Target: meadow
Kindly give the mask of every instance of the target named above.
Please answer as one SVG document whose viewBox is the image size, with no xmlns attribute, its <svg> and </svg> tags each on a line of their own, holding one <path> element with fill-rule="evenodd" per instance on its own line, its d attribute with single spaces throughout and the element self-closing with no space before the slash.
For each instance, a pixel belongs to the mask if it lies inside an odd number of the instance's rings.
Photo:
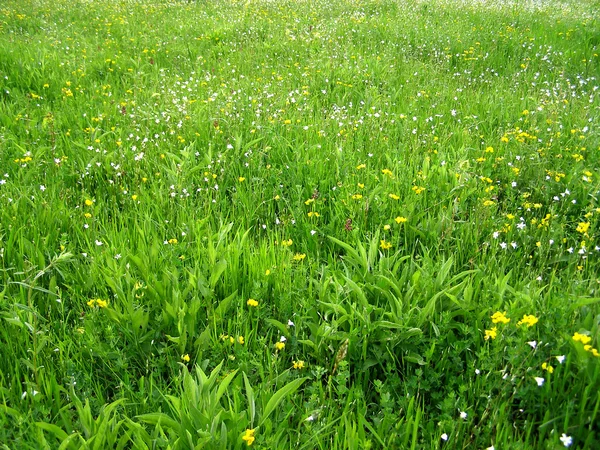
<svg viewBox="0 0 600 450">
<path fill-rule="evenodd" d="M 3 0 L 0 9 L 0 449 L 300 449 L 596 449 L 600 447 L 600 231 L 600 21 L 600 4 L 594 0 L 477 0 L 247 0 Z"/>
</svg>

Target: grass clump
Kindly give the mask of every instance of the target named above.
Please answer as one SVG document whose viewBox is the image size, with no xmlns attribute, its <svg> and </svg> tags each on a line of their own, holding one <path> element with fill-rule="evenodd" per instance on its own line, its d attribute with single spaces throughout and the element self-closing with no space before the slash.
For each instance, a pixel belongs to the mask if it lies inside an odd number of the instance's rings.
<svg viewBox="0 0 600 450">
<path fill-rule="evenodd" d="M 595 2 L 387 1 L 93 1 L 6 0 L 0 7 L 0 326 L 0 440 L 6 448 L 394 448 L 597 448 L 599 440 L 599 242 L 598 25 Z"/>
</svg>

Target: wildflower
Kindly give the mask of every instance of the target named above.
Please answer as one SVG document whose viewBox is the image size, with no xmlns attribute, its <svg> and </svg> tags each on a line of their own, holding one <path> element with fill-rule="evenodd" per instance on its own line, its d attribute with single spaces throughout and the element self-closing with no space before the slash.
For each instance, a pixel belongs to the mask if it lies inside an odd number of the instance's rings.
<svg viewBox="0 0 600 450">
<path fill-rule="evenodd" d="M 407 219 L 405 217 L 399 216 L 394 219 L 398 224 L 399 224 L 407 222 Z"/>
<path fill-rule="evenodd" d="M 578 341 L 585 345 L 589 343 L 591 341 L 591 337 L 590 337 L 586 335 L 575 332 L 572 338 L 573 340 L 577 342 Z"/>
<path fill-rule="evenodd" d="M 181 359 L 185 362 L 189 362 L 190 361 L 190 357 L 189 354 L 184 354 L 186 355 L 182 355 Z"/>
<path fill-rule="evenodd" d="M 176 238 L 172 238 L 167 241 L 167 243 L 173 245 L 178 243 L 178 240 Z"/>
<path fill-rule="evenodd" d="M 301 360 L 297 360 L 299 361 L 293 361 L 293 368 L 299 370 L 304 368 L 305 366 L 305 362 Z"/>
<path fill-rule="evenodd" d="M 535 350 L 537 346 L 537 342 L 535 341 L 528 341 L 527 344 L 529 345 Z"/>
<path fill-rule="evenodd" d="M 306 258 L 306 254 L 302 253 L 297 253 L 293 256 L 293 260 L 296 261 L 301 261 L 305 259 Z"/>
<path fill-rule="evenodd" d="M 386 240 L 381 240 L 380 243 L 380 248 L 384 250 L 387 250 L 391 248 L 392 246 L 392 244 L 388 242 L 384 241 Z"/>
<path fill-rule="evenodd" d="M 544 378 L 538 377 L 534 377 L 535 381 L 536 381 L 537 385 L 541 387 L 544 384 L 545 380 Z"/>
<path fill-rule="evenodd" d="M 96 299 L 96 306 L 98 306 L 100 308 L 106 308 L 108 305 L 108 301 L 106 300 Z"/>
<path fill-rule="evenodd" d="M 240 182 L 240 183 L 244 181 L 245 181 L 245 177 L 240 177 L 242 176 L 238 177 L 238 182 Z"/>
<path fill-rule="evenodd" d="M 93 201 L 89 199 L 86 199 L 85 201 L 85 205 L 87 206 L 91 206 L 93 205 Z"/>
<path fill-rule="evenodd" d="M 560 438 L 560 440 L 566 448 L 572 445 L 573 441 L 572 437 L 567 435 L 564 433 L 563 433 Z"/>
<path fill-rule="evenodd" d="M 494 327 L 490 330 L 485 330 L 485 334 L 484 339 L 487 340 L 491 338 L 492 340 L 496 338 L 497 336 L 497 327 Z"/>
<path fill-rule="evenodd" d="M 94 307 L 96 302 L 96 300 L 94 299 L 87 301 L 87 305 L 90 307 Z"/>
<path fill-rule="evenodd" d="M 447 441 L 448 439 L 448 435 L 445 433 L 441 435 L 441 439 L 444 441 Z"/>
<path fill-rule="evenodd" d="M 559 363 L 559 364 L 563 364 L 564 360 L 565 362 L 566 356 L 564 355 L 560 355 L 555 357 Z"/>
<path fill-rule="evenodd" d="M 590 223 L 588 222 L 582 222 L 580 223 L 579 223 L 576 229 L 577 232 L 584 234 L 586 234 L 590 226 Z"/>
<path fill-rule="evenodd" d="M 271 272 L 268 268 L 265 272 L 265 275 L 268 276 L 272 273 Z"/>
<path fill-rule="evenodd" d="M 290 239 L 282 241 L 282 246 L 287 247 L 291 246 L 293 243 L 292 239 Z"/>
<path fill-rule="evenodd" d="M 503 313 L 498 311 L 494 313 L 491 317 L 493 323 L 501 323 L 506 324 L 510 322 L 510 318 L 507 318 L 505 314 L 507 313 Z"/>
<path fill-rule="evenodd" d="M 352 194 L 352 199 L 357 200 L 362 199 L 363 196 L 360 194 L 354 194 L 353 196 Z"/>
<path fill-rule="evenodd" d="M 283 342 L 277 342 L 275 345 L 276 350 L 279 351 L 283 350 L 285 347 L 285 343 Z"/>
<path fill-rule="evenodd" d="M 387 169 L 384 169 L 380 172 L 382 172 L 382 174 L 389 176 L 391 178 L 395 177 L 394 176 L 391 170 Z"/>
<path fill-rule="evenodd" d="M 254 299 L 250 298 L 247 302 L 247 305 L 251 307 L 258 307 L 259 302 Z"/>
<path fill-rule="evenodd" d="M 389 198 L 390 198 L 394 200 L 399 200 L 400 198 L 401 197 L 396 194 L 392 193 L 389 194 Z"/>
<path fill-rule="evenodd" d="M 132 195 L 132 200 L 135 201 L 137 200 L 138 196 L 139 195 L 134 195 L 136 194 Z"/>
<path fill-rule="evenodd" d="M 464 412 L 460 412 L 460 418 L 462 419 L 466 419 L 467 417 L 467 413 L 463 411 Z"/>
<path fill-rule="evenodd" d="M 553 373 L 554 369 L 553 367 L 545 362 L 542 365 L 542 369 L 548 371 L 549 373 Z"/>
<path fill-rule="evenodd" d="M 253 429 L 246 429 L 243 436 L 242 435 L 242 440 L 246 442 L 247 446 L 251 446 L 255 439 L 255 435 L 254 437 L 255 430 Z"/>
<path fill-rule="evenodd" d="M 424 187 L 417 186 L 413 186 L 412 189 L 417 195 L 421 194 L 422 192 L 426 190 L 426 188 Z"/>
<path fill-rule="evenodd" d="M 295 326 L 294 322 L 290 320 L 288 320 L 288 323 L 287 323 L 289 327 L 291 327 Z"/>
<path fill-rule="evenodd" d="M 517 323 L 517 325 L 525 324 L 529 327 L 531 327 L 537 323 L 539 321 L 538 320 L 535 316 L 531 315 L 524 315 L 522 320 Z"/>
<path fill-rule="evenodd" d="M 494 202 L 490 200 L 487 200 L 483 202 L 483 205 L 486 206 L 490 206 L 494 205 Z"/>
<path fill-rule="evenodd" d="M 237 341 L 239 344 L 244 345 L 245 341 L 243 336 L 238 336 Z"/>
</svg>

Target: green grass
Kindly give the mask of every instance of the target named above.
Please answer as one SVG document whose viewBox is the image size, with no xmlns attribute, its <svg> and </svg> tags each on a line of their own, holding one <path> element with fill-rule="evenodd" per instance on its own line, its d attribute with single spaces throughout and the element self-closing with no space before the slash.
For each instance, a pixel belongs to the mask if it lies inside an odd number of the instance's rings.
<svg viewBox="0 0 600 450">
<path fill-rule="evenodd" d="M 0 6 L 0 447 L 7 449 L 137 449 L 248 448 L 341 449 L 396 448 L 598 448 L 600 441 L 599 275 L 600 159 L 600 30 L 598 1 L 362 1 L 121 1 L 5 0 Z"/>
</svg>

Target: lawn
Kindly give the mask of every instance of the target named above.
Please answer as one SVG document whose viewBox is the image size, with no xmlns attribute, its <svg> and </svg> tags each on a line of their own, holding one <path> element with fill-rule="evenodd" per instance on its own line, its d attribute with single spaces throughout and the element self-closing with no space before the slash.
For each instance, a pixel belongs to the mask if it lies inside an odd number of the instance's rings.
<svg viewBox="0 0 600 450">
<path fill-rule="evenodd" d="M 543 449 L 600 447 L 600 4 L 594 0 L 395 0 L 236 1 L 132 0 L 3 0 L 0 4 L 0 443 L 2 449 L 386 449 Z"/>
</svg>

